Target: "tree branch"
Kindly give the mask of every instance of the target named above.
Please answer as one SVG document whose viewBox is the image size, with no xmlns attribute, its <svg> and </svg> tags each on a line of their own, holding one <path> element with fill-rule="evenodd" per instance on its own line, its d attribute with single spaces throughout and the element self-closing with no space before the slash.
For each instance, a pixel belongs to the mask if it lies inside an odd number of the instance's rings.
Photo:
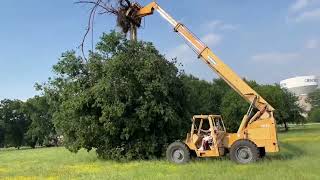
<svg viewBox="0 0 320 180">
<path fill-rule="evenodd" d="M 128 32 L 130 28 L 130 23 L 128 19 L 125 14 L 132 4 L 129 0 L 113 0 L 116 1 L 117 6 L 116 8 L 112 5 L 111 1 L 114 1 L 112 0 L 80 0 L 74 3 L 77 4 L 92 4 L 93 6 L 91 9 L 89 16 L 88 25 L 79 48 L 81 48 L 82 53 L 83 57 L 86 62 L 88 61 L 85 55 L 84 49 L 84 45 L 89 32 L 93 30 L 93 24 L 94 18 L 97 12 L 99 15 L 106 14 L 112 14 L 116 16 L 117 18 L 117 25 L 121 28 L 124 33 Z M 101 9 L 101 11 L 96 12 L 98 11 L 96 10 Z"/>
</svg>

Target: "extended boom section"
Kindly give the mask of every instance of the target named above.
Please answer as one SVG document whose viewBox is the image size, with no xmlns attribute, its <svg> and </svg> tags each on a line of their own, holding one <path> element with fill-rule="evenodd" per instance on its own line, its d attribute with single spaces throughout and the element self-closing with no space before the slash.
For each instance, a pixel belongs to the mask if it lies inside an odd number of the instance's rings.
<svg viewBox="0 0 320 180">
<path fill-rule="evenodd" d="M 221 156 L 230 151 L 230 158 L 239 163 L 247 163 L 255 161 L 259 156 L 263 157 L 266 152 L 279 152 L 276 130 L 276 125 L 273 113 L 274 109 L 271 105 L 254 90 L 239 76 L 215 54 L 213 53 L 211 49 L 196 36 L 185 26 L 177 21 L 173 18 L 155 2 L 153 2 L 143 8 L 139 4 L 135 4 L 128 10 L 127 15 L 133 22 L 141 23 L 141 18 L 152 14 L 156 11 L 173 26 L 175 32 L 185 39 L 188 44 L 205 63 L 223 79 L 231 87 L 249 103 L 250 107 L 247 113 L 243 118 L 237 133 L 227 133 L 223 124 L 222 117 L 218 115 L 198 116 L 194 116 L 191 131 L 187 136 L 185 144 L 174 143 L 168 147 L 167 156 L 169 160 L 179 163 L 179 159 L 175 159 L 183 156 L 183 152 L 186 152 L 185 145 L 190 150 L 195 152 L 198 157 L 206 157 Z M 206 138 L 203 132 L 208 132 L 213 139 L 207 150 L 203 151 L 203 145 L 198 144 Z M 209 129 L 201 129 L 206 122 Z M 253 112 L 254 107 L 258 110 L 254 115 Z M 176 152 L 174 148 L 178 149 Z"/>
<path fill-rule="evenodd" d="M 237 92 L 246 100 L 250 103 L 253 103 L 255 107 L 261 111 L 267 110 L 268 111 L 272 111 L 275 109 L 269 104 L 241 78 L 227 65 L 222 61 L 221 61 L 219 57 L 214 54 L 211 49 L 196 36 L 186 27 L 181 23 L 178 22 L 164 10 L 155 2 L 153 2 L 148 5 L 140 9 L 136 16 L 142 17 L 153 14 L 154 10 L 155 10 L 166 20 L 173 26 L 174 30 L 180 34 L 189 44 L 192 48 L 204 62 L 208 64 L 211 69 L 213 70 L 222 78 Z"/>
</svg>

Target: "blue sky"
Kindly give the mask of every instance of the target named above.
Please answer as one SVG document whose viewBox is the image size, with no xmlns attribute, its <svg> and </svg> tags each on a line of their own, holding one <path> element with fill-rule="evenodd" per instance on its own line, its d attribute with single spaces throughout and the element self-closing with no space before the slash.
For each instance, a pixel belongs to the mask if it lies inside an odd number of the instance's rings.
<svg viewBox="0 0 320 180">
<path fill-rule="evenodd" d="M 244 0 L 199 0 L 195 1 L 185 0 L 170 1 L 165 0 L 156 1 L 175 18 L 183 23 L 209 45 L 216 54 L 236 71 L 240 76 L 255 80 L 261 83 L 276 83 L 283 79 L 293 76 L 314 74 L 320 76 L 320 0 L 272 0 L 266 1 Z M 45 82 L 49 76 L 52 76 L 51 68 L 57 61 L 62 52 L 73 49 L 79 51 L 78 46 L 86 29 L 87 17 L 89 10 L 86 6 L 73 4 L 75 0 L 31 0 L 27 1 L 15 0 L 3 1 L 0 7 L 0 19 L 1 23 L 0 38 L 0 99 L 7 98 L 24 100 L 37 94 L 33 87 L 36 82 Z M 145 19 L 145 25 L 139 32 L 139 39 L 153 42 L 158 49 L 169 58 L 177 57 L 182 64 L 185 71 L 203 79 L 210 80 L 216 77 L 214 73 L 197 59 L 193 52 L 186 47 L 183 40 L 173 33 L 172 28 L 157 14 Z M 115 28 L 115 18 L 106 16 L 100 16 L 95 20 L 94 43 L 97 41 L 102 32 L 107 32 Z M 140 4 L 148 4 L 149 0 L 140 0 Z M 90 48 L 90 41 L 87 41 L 87 48 Z"/>
</svg>

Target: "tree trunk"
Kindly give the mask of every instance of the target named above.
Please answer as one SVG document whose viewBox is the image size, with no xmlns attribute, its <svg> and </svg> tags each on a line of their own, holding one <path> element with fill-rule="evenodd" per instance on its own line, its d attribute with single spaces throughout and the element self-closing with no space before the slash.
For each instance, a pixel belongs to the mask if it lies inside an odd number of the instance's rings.
<svg viewBox="0 0 320 180">
<path fill-rule="evenodd" d="M 289 129 L 288 124 L 287 126 L 287 122 L 284 122 L 285 130 L 286 131 L 290 130 Z"/>
<path fill-rule="evenodd" d="M 130 39 L 133 41 L 137 41 L 137 27 L 132 23 L 131 22 L 130 35 Z"/>
</svg>

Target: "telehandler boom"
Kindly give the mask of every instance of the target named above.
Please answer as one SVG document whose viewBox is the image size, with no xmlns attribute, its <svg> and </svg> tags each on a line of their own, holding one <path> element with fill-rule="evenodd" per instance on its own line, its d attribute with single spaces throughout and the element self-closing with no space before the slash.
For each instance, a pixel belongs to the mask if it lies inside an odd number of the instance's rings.
<svg viewBox="0 0 320 180">
<path fill-rule="evenodd" d="M 151 15 L 156 11 L 173 26 L 175 32 L 185 39 L 190 47 L 195 51 L 199 59 L 201 59 L 226 82 L 232 88 L 250 104 L 247 114 L 245 114 L 237 133 L 227 133 L 222 120 L 222 117 L 218 115 L 195 115 L 192 119 L 191 131 L 187 135 L 185 142 L 178 141 L 171 144 L 168 148 L 166 153 L 168 160 L 177 163 L 184 163 L 190 160 L 190 154 L 195 154 L 199 157 L 216 157 L 225 155 L 230 152 L 230 158 L 235 162 L 243 164 L 254 162 L 260 158 L 264 157 L 266 152 L 278 152 L 279 150 L 277 138 L 276 125 L 275 119 L 273 114 L 274 108 L 254 90 L 250 86 L 216 55 L 211 50 L 211 49 L 198 38 L 185 26 L 174 19 L 155 2 L 153 2 L 143 7 L 136 3 L 131 6 L 125 15 L 139 26 L 142 18 L 146 16 Z M 207 142 L 203 139 L 209 139 Z"/>
</svg>

